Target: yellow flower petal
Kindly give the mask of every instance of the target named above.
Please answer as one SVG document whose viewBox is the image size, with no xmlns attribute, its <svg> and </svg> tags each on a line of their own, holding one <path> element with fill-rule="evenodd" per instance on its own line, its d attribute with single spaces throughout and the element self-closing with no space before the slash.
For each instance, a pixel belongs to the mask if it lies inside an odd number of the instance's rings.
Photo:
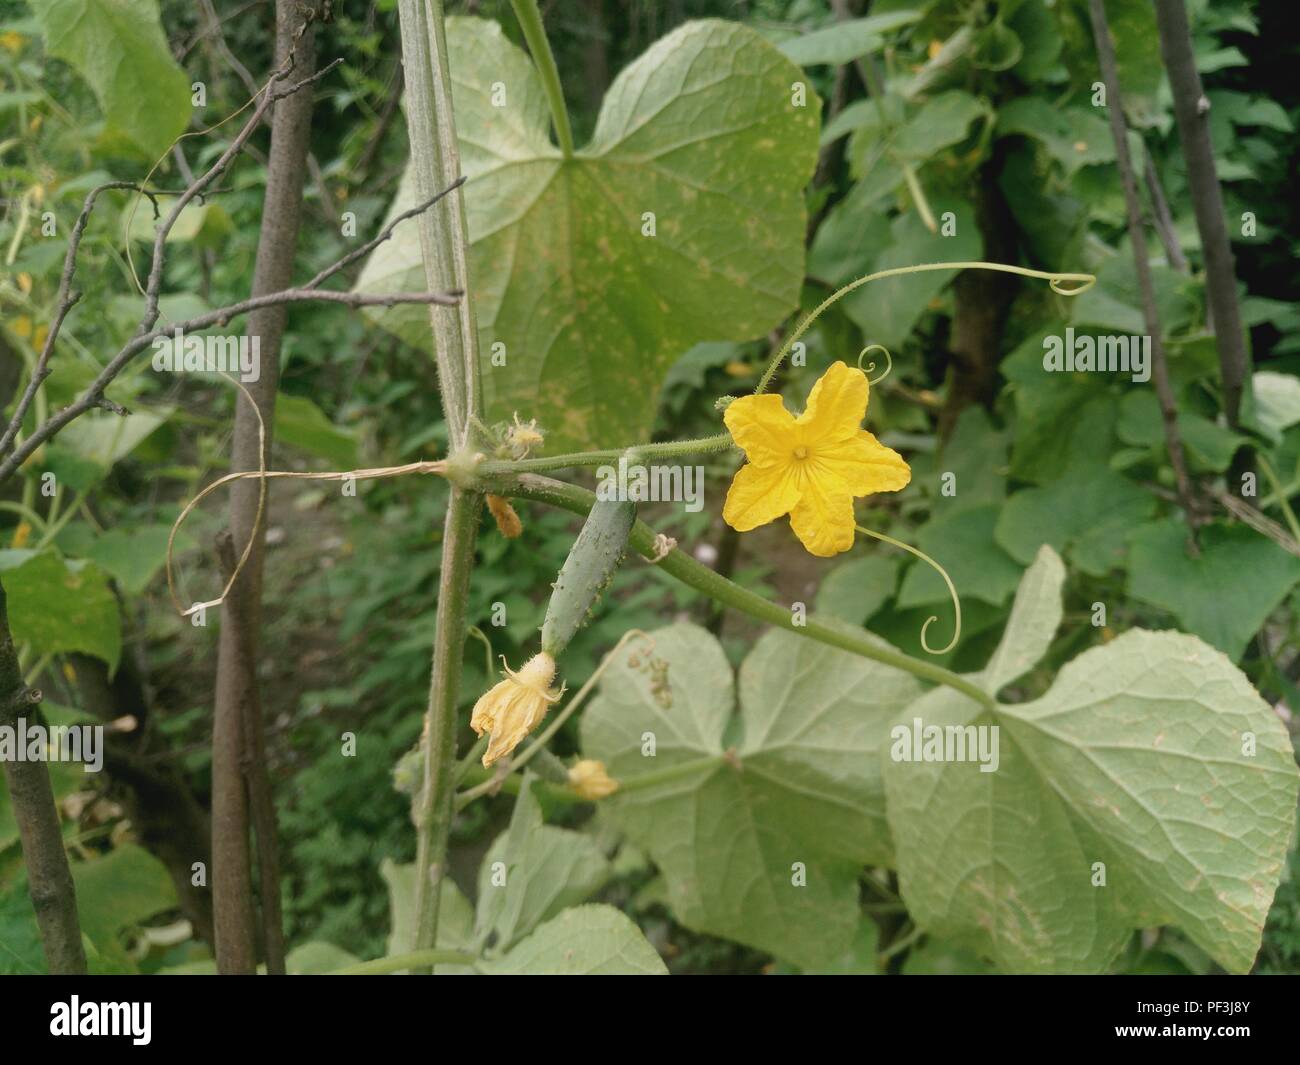
<svg viewBox="0 0 1300 1065">
<path fill-rule="evenodd" d="M 850 549 L 855 539 L 854 497 L 903 488 L 910 480 L 910 469 L 901 456 L 861 428 L 869 397 L 869 381 L 863 372 L 836 361 L 814 385 L 805 410 L 797 419 L 791 417 L 778 397 L 765 394 L 737 399 L 727 409 L 725 420 L 733 438 L 750 460 L 735 476 L 722 512 L 725 521 L 738 531 L 747 531 L 789 512 L 793 531 L 811 554 L 826 558 Z"/>
<path fill-rule="evenodd" d="M 507 670 L 507 677 L 479 698 L 472 711 L 471 726 L 476 734 L 491 733 L 489 745 L 482 759 L 485 768 L 509 753 L 542 721 L 550 705 L 560 697 L 549 688 L 557 667 L 552 656 L 544 652 L 533 657 L 517 674 Z"/>
<path fill-rule="evenodd" d="M 792 530 L 810 553 L 819 557 L 830 557 L 848 550 L 853 546 L 855 535 L 855 519 L 852 495 L 834 478 L 813 479 L 809 478 L 798 505 L 793 508 L 790 518 Z"/>
<path fill-rule="evenodd" d="M 821 442 L 850 438 L 858 431 L 866 413 L 869 395 L 869 382 L 864 372 L 837 360 L 815 384 L 809 396 L 804 413 L 796 421 L 803 430 L 804 442 L 811 445 Z"/>
<path fill-rule="evenodd" d="M 840 442 L 818 446 L 814 451 L 816 466 L 833 475 L 843 482 L 852 496 L 859 497 L 879 492 L 900 490 L 910 482 L 911 471 L 905 460 L 894 450 L 882 444 L 867 430 L 859 430 L 856 436 Z"/>
<path fill-rule="evenodd" d="M 738 471 L 729 489 L 723 509 L 723 521 L 738 531 L 745 532 L 775 520 L 790 512 L 800 499 L 801 491 L 799 473 L 793 463 L 763 467 L 747 464 Z"/>
<path fill-rule="evenodd" d="M 724 422 L 736 443 L 745 453 L 750 462 L 758 466 L 768 466 L 790 462 L 792 434 L 796 420 L 786 409 L 779 395 L 766 393 L 742 397 L 732 402 L 724 411 Z"/>
</svg>

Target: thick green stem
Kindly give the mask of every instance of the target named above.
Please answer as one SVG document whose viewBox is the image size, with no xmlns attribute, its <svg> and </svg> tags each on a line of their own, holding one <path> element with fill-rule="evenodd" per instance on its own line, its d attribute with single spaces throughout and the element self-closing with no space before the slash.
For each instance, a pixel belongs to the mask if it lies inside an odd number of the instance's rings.
<svg viewBox="0 0 1300 1065">
<path fill-rule="evenodd" d="M 512 0 L 512 5 L 539 74 L 548 100 L 559 145 L 566 159 L 574 155 L 574 142 L 557 66 L 545 32 L 540 12 L 536 0 Z"/>
<path fill-rule="evenodd" d="M 423 784 L 415 814 L 417 832 L 416 949 L 430 949 L 436 942 L 441 881 L 445 871 L 445 859 L 453 812 L 453 800 L 456 783 L 455 758 L 459 691 L 464 642 L 467 634 L 466 603 L 480 512 L 481 496 L 452 487 L 445 525 L 424 752 Z"/>
<path fill-rule="evenodd" d="M 587 451 L 514 461 L 502 460 L 491 460 L 480 463 L 475 472 L 482 476 L 508 475 L 522 473 L 539 473 L 574 467 L 596 466 L 617 462 L 620 458 L 636 456 L 637 460 L 678 457 L 685 455 L 724 451 L 736 446 L 728 433 L 682 441 L 636 444 L 620 448 Z"/>
<path fill-rule="evenodd" d="M 872 639 L 868 635 L 828 626 L 810 618 L 803 624 L 796 624 L 792 610 L 743 588 L 698 562 L 685 552 L 675 548 L 657 563 L 660 569 L 721 603 L 768 623 L 821 642 L 911 673 L 919 678 L 957 690 L 990 709 L 997 709 L 994 698 L 971 681 L 936 664 L 919 660 Z M 514 479 L 505 479 L 482 486 L 483 490 L 498 494 L 535 500 L 579 514 L 586 514 L 595 502 L 595 494 L 581 487 L 533 475 L 523 475 Z M 647 524 L 637 520 L 628 539 L 632 547 L 648 559 L 656 556 L 656 534 Z"/>
<path fill-rule="evenodd" d="M 466 600 L 482 499 L 477 493 L 453 486 L 446 516 L 429 700 L 425 722 L 423 787 L 415 811 L 417 835 L 417 868 L 415 905 L 416 949 L 427 950 L 436 945 L 439 906 L 458 775 L 455 769 L 456 719 L 466 627 Z M 462 291 L 457 308 L 430 308 L 443 403 L 453 451 L 463 450 L 480 408 L 477 333 L 462 187 L 456 189 L 419 217 L 421 245 L 429 291 Z M 457 181 L 460 165 L 442 0 L 399 0 L 407 122 L 418 198 L 428 199 Z"/>
<path fill-rule="evenodd" d="M 456 189 L 418 217 L 417 224 L 429 292 L 461 291 L 464 295 L 455 307 L 431 305 L 429 310 L 444 409 L 454 451 L 463 447 L 479 402 L 477 337 L 468 263 L 468 238 L 464 212 L 463 187 Z M 441 0 L 398 0 L 405 80 L 405 105 L 417 199 L 425 201 L 458 180 L 460 168 Z"/>
</svg>

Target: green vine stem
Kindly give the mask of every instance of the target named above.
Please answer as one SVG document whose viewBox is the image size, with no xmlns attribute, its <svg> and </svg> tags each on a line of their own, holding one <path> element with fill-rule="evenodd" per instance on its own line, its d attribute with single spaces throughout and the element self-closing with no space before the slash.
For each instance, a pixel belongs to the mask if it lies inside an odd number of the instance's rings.
<svg viewBox="0 0 1300 1065">
<path fill-rule="evenodd" d="M 735 446 L 729 434 L 724 433 L 715 436 L 679 441 L 630 445 L 622 448 L 604 449 L 512 461 L 508 460 L 489 460 L 479 463 L 474 472 L 482 476 L 507 475 L 522 473 L 540 473 L 575 467 L 586 467 L 614 463 L 634 451 L 639 459 L 673 458 L 687 455 L 725 451 Z"/>
<path fill-rule="evenodd" d="M 557 66 L 543 26 L 543 22 L 536 0 L 512 0 L 512 6 L 519 22 L 526 42 L 538 70 L 551 111 L 556 134 L 564 158 L 571 158 L 574 153 L 574 142 Z"/>
<path fill-rule="evenodd" d="M 680 549 L 674 548 L 657 563 L 660 569 L 711 598 L 757 619 L 832 646 L 910 673 L 926 681 L 947 686 L 964 694 L 991 710 L 998 705 L 991 695 L 966 678 L 936 664 L 922 661 L 871 639 L 866 635 L 828 626 L 810 618 L 802 625 L 797 625 L 790 609 L 743 588 L 698 562 Z M 483 491 L 537 501 L 582 515 L 588 512 L 596 500 L 595 493 L 581 487 L 525 473 L 513 479 L 504 478 L 481 486 Z M 629 544 L 645 558 L 656 558 L 655 531 L 638 519 L 629 537 Z"/>
<path fill-rule="evenodd" d="M 1092 287 L 1096 280 L 1094 275 L 1083 273 L 1046 272 L 1012 265 L 978 261 L 962 261 L 913 265 L 879 271 L 857 279 L 845 285 L 829 296 L 808 315 L 794 332 L 789 335 L 766 369 L 755 391 L 759 394 L 765 392 L 775 374 L 794 345 L 824 311 L 836 302 L 865 284 L 886 278 L 942 270 L 982 269 L 1014 274 L 1048 281 L 1053 291 L 1062 296 L 1077 296 Z M 1074 288 L 1061 287 L 1064 282 L 1075 282 Z"/>
<path fill-rule="evenodd" d="M 418 838 L 414 909 L 416 951 L 433 949 L 436 943 L 441 890 L 458 776 L 455 764 L 458 702 L 466 629 L 466 602 L 482 501 L 481 496 L 452 485 L 445 521 L 429 697 L 425 719 L 422 787 L 412 809 Z M 480 395 L 477 328 L 469 263 L 469 243 L 462 188 L 456 188 L 432 209 L 421 214 L 418 223 L 426 279 L 431 291 L 454 290 L 463 293 L 457 308 L 429 308 L 441 393 L 453 451 L 464 449 L 480 408 Z M 442 0 L 398 0 L 405 83 L 405 108 L 417 194 L 427 199 L 459 178 L 460 164 Z"/>
<path fill-rule="evenodd" d="M 445 859 L 453 815 L 453 801 L 457 778 L 455 763 L 458 701 L 466 626 L 466 604 L 480 514 L 481 496 L 453 486 L 450 492 L 442 555 L 424 751 L 423 780 L 415 810 L 417 837 L 415 920 L 417 950 L 429 949 L 436 942 L 441 881 L 445 871 Z"/>
</svg>

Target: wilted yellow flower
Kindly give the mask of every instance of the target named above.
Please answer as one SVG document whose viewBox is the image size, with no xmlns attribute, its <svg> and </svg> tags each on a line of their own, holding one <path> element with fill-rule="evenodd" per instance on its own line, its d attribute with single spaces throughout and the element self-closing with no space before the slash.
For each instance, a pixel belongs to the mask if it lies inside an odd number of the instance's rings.
<svg viewBox="0 0 1300 1065">
<path fill-rule="evenodd" d="M 505 538 L 513 539 L 521 535 L 523 526 L 520 519 L 509 500 L 500 496 L 488 494 L 486 498 L 488 508 L 497 525 L 498 529 Z"/>
<path fill-rule="evenodd" d="M 10 545 L 11 549 L 20 549 L 25 547 L 29 539 L 32 529 L 29 522 L 23 520 L 17 526 L 12 537 Z"/>
<path fill-rule="evenodd" d="M 603 762 L 598 760 L 582 759 L 568 770 L 568 783 L 571 790 L 584 800 L 595 801 L 613 794 L 619 787 L 618 781 L 610 777 Z"/>
<path fill-rule="evenodd" d="M 804 412 L 796 418 L 785 409 L 780 395 L 764 394 L 741 397 L 727 406 L 723 419 L 737 445 L 745 452 L 748 462 L 736 473 L 723 508 L 724 521 L 741 533 L 789 514 L 792 530 L 811 554 L 827 558 L 852 547 L 855 532 L 854 497 L 904 488 L 910 481 L 911 469 L 901 456 L 860 427 L 868 405 L 869 383 L 864 372 L 837 360 L 813 386 Z"/>
<path fill-rule="evenodd" d="M 549 653 L 541 652 L 530 659 L 517 673 L 505 667 L 506 679 L 500 682 L 479 698 L 472 712 L 471 726 L 478 736 L 488 731 L 491 735 L 489 746 L 482 759 L 485 768 L 509 753 L 542 721 L 550 704 L 557 702 L 562 693 L 550 689 L 556 670 L 555 660 Z"/>
</svg>

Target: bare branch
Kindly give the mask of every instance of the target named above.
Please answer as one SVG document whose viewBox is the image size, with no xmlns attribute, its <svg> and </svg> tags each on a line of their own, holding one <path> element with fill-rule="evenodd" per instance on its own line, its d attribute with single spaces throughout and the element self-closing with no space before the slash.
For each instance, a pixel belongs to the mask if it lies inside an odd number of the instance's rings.
<svg viewBox="0 0 1300 1065">
<path fill-rule="evenodd" d="M 292 65 L 287 64 L 271 75 L 252 115 L 226 149 L 211 167 L 201 175 L 180 195 L 167 216 L 156 229 L 149 276 L 145 291 L 146 306 L 137 332 L 144 333 L 153 327 L 159 315 L 159 302 L 165 253 L 165 241 L 185 207 L 220 175 L 243 149 L 246 143 L 259 126 L 265 113 L 274 102 L 287 97 L 318 80 L 343 62 L 337 59 L 312 75 L 283 89 L 275 90 L 275 85 L 289 75 Z"/>
<path fill-rule="evenodd" d="M 80 294 L 72 291 L 71 286 L 76 267 L 78 250 L 88 221 L 99 195 L 108 189 L 132 189 L 151 196 L 157 211 L 156 199 L 132 182 L 116 181 L 99 185 L 89 192 L 70 236 L 56 299 L 56 311 L 31 378 L 0 441 L 0 454 L 4 454 L 20 430 L 27 411 L 39 387 L 50 374 L 49 361 L 66 316 L 80 298 Z"/>
<path fill-rule="evenodd" d="M 400 214 L 376 237 L 345 255 L 342 259 L 324 269 L 302 287 L 313 290 L 331 276 L 367 255 L 375 248 L 389 239 L 398 224 L 426 211 L 445 196 L 465 183 L 467 177 L 461 176 L 454 182 L 424 202 Z"/>
<path fill-rule="evenodd" d="M 169 336 L 178 330 L 182 333 L 199 332 L 215 325 L 224 326 L 232 319 L 258 309 L 276 305 L 306 302 L 330 302 L 354 308 L 373 306 L 389 308 L 397 305 L 414 304 L 455 306 L 461 296 L 461 292 L 372 294 L 318 289 L 296 288 L 247 299 L 164 328 L 158 328 L 132 338 L 105 367 L 77 400 L 48 419 L 7 458 L 0 465 L 0 484 L 12 475 L 40 445 L 55 435 L 70 422 L 91 410 L 99 408 L 125 414 L 126 409 L 106 398 L 103 392 L 135 356 L 161 338 Z"/>
<path fill-rule="evenodd" d="M 1209 130 L 1208 105 L 1196 66 L 1184 0 L 1156 0 L 1155 7 L 1161 49 L 1173 97 L 1175 117 L 1186 165 L 1188 183 L 1200 237 L 1205 271 L 1210 320 L 1216 335 L 1224 394 L 1222 403 L 1229 428 L 1238 429 L 1243 395 L 1250 387 L 1251 367 L 1237 295 L 1233 255 L 1226 229 L 1225 212 Z"/>
</svg>

